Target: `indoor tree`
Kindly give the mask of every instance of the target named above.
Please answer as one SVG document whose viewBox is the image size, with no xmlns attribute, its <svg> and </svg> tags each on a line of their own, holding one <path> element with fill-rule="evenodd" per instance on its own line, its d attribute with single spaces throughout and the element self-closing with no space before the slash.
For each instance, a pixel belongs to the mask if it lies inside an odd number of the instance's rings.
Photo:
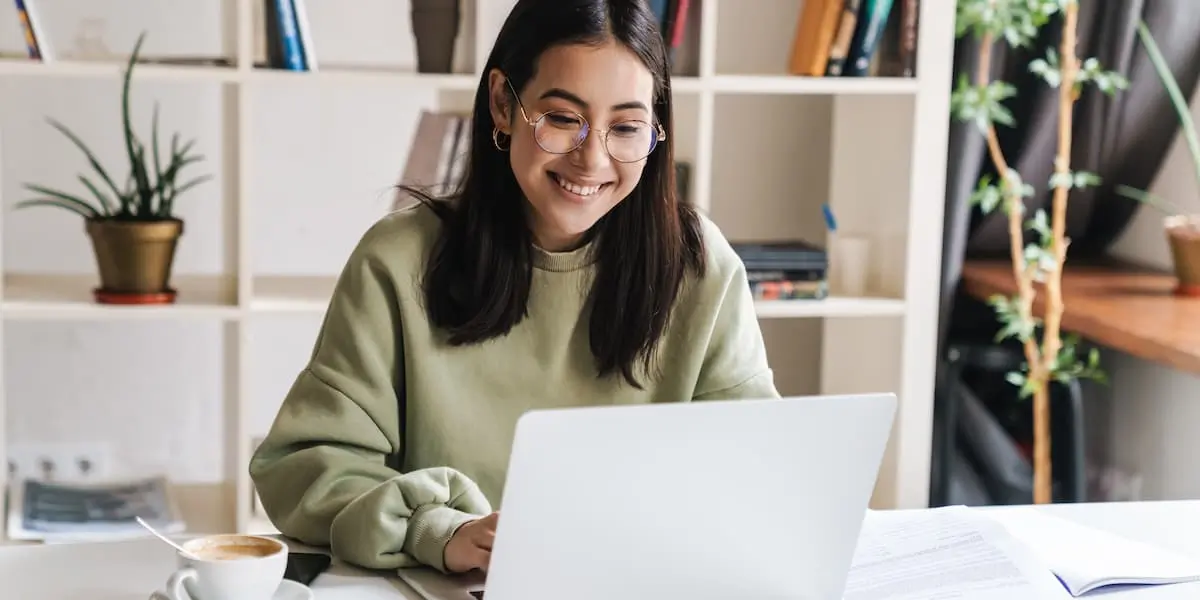
<svg viewBox="0 0 1200 600">
<path fill-rule="evenodd" d="M 1001 325 L 996 341 L 1013 338 L 1022 344 L 1024 360 L 1020 370 L 1007 374 L 1007 380 L 1019 388 L 1020 399 L 1033 398 L 1033 431 L 1034 503 L 1050 503 L 1052 485 L 1050 447 L 1050 383 L 1083 378 L 1104 379 L 1095 349 L 1084 356 L 1079 355 L 1077 338 L 1059 333 L 1064 307 L 1061 280 L 1069 242 L 1065 235 L 1067 209 L 1071 191 L 1099 184 L 1101 179 L 1094 173 L 1072 170 L 1070 163 L 1074 103 L 1089 84 L 1110 95 L 1127 86 L 1127 80 L 1115 73 L 1103 70 L 1097 58 L 1078 58 L 1076 35 L 1079 0 L 957 0 L 956 37 L 973 35 L 980 45 L 973 78 L 961 75 L 952 94 L 951 107 L 954 118 L 975 124 L 986 138 L 988 155 L 997 175 L 982 177 L 970 199 L 984 214 L 997 209 L 1006 211 L 1010 241 L 1010 255 L 1017 291 L 1014 297 L 996 296 L 990 299 Z M 1053 173 L 1043 188 L 1052 195 L 1050 215 L 1040 209 L 1029 215 L 1025 199 L 1038 194 L 1035 182 L 1027 182 L 1009 163 L 999 143 L 996 127 L 1016 125 L 1013 114 L 1004 104 L 1018 93 L 1014 85 L 990 78 L 992 57 L 996 44 L 1006 44 L 1016 57 L 1031 48 L 1040 35 L 1050 32 L 1046 27 L 1059 27 L 1058 47 L 1049 46 L 1044 56 L 1028 61 L 1028 69 L 1058 93 L 1057 142 Z M 1033 315 L 1034 300 L 1038 293 L 1045 293 L 1043 318 Z"/>
</svg>

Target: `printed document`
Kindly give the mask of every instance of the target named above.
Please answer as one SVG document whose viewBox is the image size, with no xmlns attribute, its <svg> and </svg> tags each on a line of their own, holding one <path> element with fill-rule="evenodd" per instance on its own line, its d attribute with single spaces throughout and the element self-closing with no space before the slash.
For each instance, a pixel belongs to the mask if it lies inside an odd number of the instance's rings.
<svg viewBox="0 0 1200 600">
<path fill-rule="evenodd" d="M 998 523 L 966 507 L 954 506 L 924 510 L 867 511 L 843 598 L 847 600 L 958 600 L 1067 599 L 1071 597 L 1050 570 Z"/>
<path fill-rule="evenodd" d="M 1124 584 L 1167 584 L 1200 580 L 1200 560 L 1061 518 L 1031 507 L 1015 507 L 1011 509 L 988 511 L 987 515 L 1002 524 L 1010 533 L 1033 551 L 1061 580 L 1072 595 L 1079 596 L 1104 586 Z"/>
</svg>

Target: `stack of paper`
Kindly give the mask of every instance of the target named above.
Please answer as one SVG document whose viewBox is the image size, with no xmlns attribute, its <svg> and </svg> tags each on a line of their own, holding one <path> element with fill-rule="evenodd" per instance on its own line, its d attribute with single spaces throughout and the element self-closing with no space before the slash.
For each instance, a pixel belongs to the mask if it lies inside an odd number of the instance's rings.
<svg viewBox="0 0 1200 600">
<path fill-rule="evenodd" d="M 947 507 L 929 510 L 897 511 L 869 511 L 865 518 L 844 595 L 844 600 L 927 600 L 931 598 L 946 598 L 980 600 L 1042 599 L 1070 598 L 1053 574 L 999 524 L 966 507 Z"/>
</svg>

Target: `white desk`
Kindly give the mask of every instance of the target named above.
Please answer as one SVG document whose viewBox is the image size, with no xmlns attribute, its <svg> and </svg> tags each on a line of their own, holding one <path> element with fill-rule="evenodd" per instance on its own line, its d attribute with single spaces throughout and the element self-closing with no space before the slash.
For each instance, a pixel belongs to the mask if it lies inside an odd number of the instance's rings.
<svg viewBox="0 0 1200 600">
<path fill-rule="evenodd" d="M 147 598 L 175 567 L 174 552 L 160 541 L 149 539 L 136 541 L 48 545 L 17 545 L 0 547 L 0 589 L 4 598 L 31 600 L 130 600 Z M 1194 501 L 1149 503 L 1053 505 L 1038 508 L 1089 525 L 1200 557 L 1200 500 Z M 317 600 L 421 600 L 414 592 L 395 578 L 354 568 L 335 562 L 334 566 L 314 582 L 313 587 Z M 1093 595 L 1122 599 L 1200 599 L 1200 583 L 1139 588 L 1114 594 L 1098 592 Z M 1005 510 L 1000 507 L 986 510 Z"/>
</svg>

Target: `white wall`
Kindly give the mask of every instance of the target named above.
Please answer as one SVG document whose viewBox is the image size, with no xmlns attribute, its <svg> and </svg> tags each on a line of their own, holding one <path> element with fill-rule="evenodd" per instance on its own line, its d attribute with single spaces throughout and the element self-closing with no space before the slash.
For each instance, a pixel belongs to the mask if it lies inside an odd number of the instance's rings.
<svg viewBox="0 0 1200 600">
<path fill-rule="evenodd" d="M 225 480 L 224 326 L 211 320 L 120 322 L 18 322 L 5 325 L 8 444 L 79 442 L 106 445 L 113 473 L 169 472 L 179 482 L 210 483 Z M 335 275 L 360 233 L 389 207 L 391 186 L 402 168 L 420 107 L 461 106 L 467 98 L 376 83 L 334 89 L 276 78 L 255 85 L 252 115 L 252 264 L 258 273 Z M 77 191 L 76 174 L 87 170 L 82 156 L 42 120 L 46 115 L 61 119 L 92 144 L 104 163 L 121 168 L 118 79 L 88 80 L 23 79 L 0 82 L 0 122 L 5 148 L 0 170 L 3 187 L 3 255 L 5 272 L 56 272 L 93 276 L 93 259 L 78 217 L 48 210 L 12 211 L 11 205 L 23 196 L 20 182 L 33 181 Z M 731 237 L 821 236 L 819 205 L 828 196 L 831 101 L 827 98 L 719 99 L 718 115 L 740 117 L 716 125 L 713 215 Z M 180 210 L 188 225 L 176 262 L 176 274 L 230 274 L 223 237 L 229 200 L 223 197 L 225 103 L 219 86 L 190 82 L 140 82 L 134 88 L 135 122 L 148 129 L 153 100 L 162 102 L 162 130 L 196 138 L 207 159 L 201 167 L 218 178 L 183 199 Z M 143 55 L 198 56 L 232 52 L 220 29 L 233 4 L 211 0 L 39 0 L 39 9 L 59 52 L 66 56 L 80 31 L 92 31 L 113 53 L 127 52 L 142 29 L 150 31 Z M 307 0 L 321 66 L 335 63 L 413 68 L 414 58 L 406 1 L 355 0 L 349 12 L 346 0 Z M 249 428 L 264 430 L 311 347 L 318 322 L 314 316 L 257 317 L 251 324 Z M 819 389 L 821 321 L 802 319 L 763 322 L 783 393 L 814 393 Z M 791 37 L 767 11 L 755 24 L 775 23 L 779 34 L 746 51 L 742 61 L 735 41 L 721 42 L 721 71 L 782 72 Z M 693 97 L 679 103 L 678 155 L 694 157 L 697 104 Z M 0 7 L 0 53 L 24 53 L 13 11 Z M 799 0 L 769 0 L 779 14 L 798 15 Z M 769 142 L 765 132 L 776 131 L 782 122 L 794 134 Z M 738 7 L 725 3 L 722 22 Z M 473 50 L 461 43 L 462 56 L 473 57 Z"/>
<path fill-rule="evenodd" d="M 1099 434 L 1092 439 L 1105 441 L 1097 449 L 1099 455 L 1118 468 L 1141 477 L 1141 497 L 1148 499 L 1200 499 L 1200 472 L 1195 465 L 1195 457 L 1200 455 L 1200 438 L 1196 435 L 1200 417 L 1200 376 L 1175 370 L 1115 351 L 1107 351 L 1102 358 L 1112 383 L 1108 390 L 1097 389 L 1095 406 L 1090 406 Z M 1171 264 L 1162 226 L 1162 214 L 1147 207 L 1141 211 L 1112 250 L 1118 258 L 1168 272 Z M 1190 154 L 1181 135 L 1173 142 L 1165 163 L 1150 190 L 1187 210 L 1200 211 L 1200 192 Z M 1193 93 L 1192 117 L 1200 121 L 1200 97 Z M 1177 119 L 1171 111 L 1161 118 Z"/>
</svg>

